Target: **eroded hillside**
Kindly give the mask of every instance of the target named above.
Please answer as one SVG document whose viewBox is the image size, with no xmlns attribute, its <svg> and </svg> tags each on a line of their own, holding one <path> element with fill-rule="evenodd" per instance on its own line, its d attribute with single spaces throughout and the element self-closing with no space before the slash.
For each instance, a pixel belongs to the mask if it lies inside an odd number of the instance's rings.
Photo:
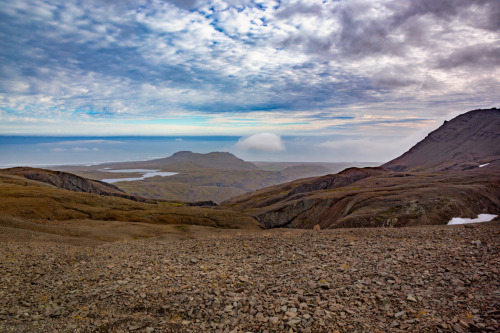
<svg viewBox="0 0 500 333">
<path fill-rule="evenodd" d="M 193 206 L 193 203 L 187 203 L 168 201 L 151 201 L 143 202 L 113 195 L 78 192 L 62 189 L 44 182 L 28 179 L 20 175 L 12 175 L 0 170 L 0 227 L 6 235 L 23 231 L 38 234 L 49 234 L 72 237 L 79 237 L 97 240 L 114 240 L 140 238 L 157 236 L 174 231 L 173 226 L 184 225 L 179 231 L 187 230 L 189 225 L 197 225 L 218 228 L 260 229 L 258 223 L 253 219 L 237 212 Z"/>
<path fill-rule="evenodd" d="M 453 216 L 474 217 L 481 213 L 500 214 L 500 109 L 471 111 L 445 123 L 402 156 L 377 168 L 352 168 L 336 174 L 287 183 L 264 189 L 223 202 L 224 207 L 250 214 L 267 228 L 283 227 L 310 228 L 317 224 L 324 228 L 357 227 L 387 227 L 429 224 L 446 224 Z"/>
</svg>

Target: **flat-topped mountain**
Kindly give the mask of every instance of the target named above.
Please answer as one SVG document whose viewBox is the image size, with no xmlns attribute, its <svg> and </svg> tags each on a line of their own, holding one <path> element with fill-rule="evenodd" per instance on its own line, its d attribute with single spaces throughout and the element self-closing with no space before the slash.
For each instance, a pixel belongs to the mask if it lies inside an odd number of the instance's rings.
<svg viewBox="0 0 500 333">
<path fill-rule="evenodd" d="M 238 158 L 232 154 L 227 152 L 212 152 L 204 154 L 200 153 L 194 153 L 190 151 L 180 151 L 169 157 L 145 161 L 103 164 L 99 167 L 128 168 L 162 169 L 173 171 L 195 171 L 211 169 L 212 170 L 257 170 L 258 168 L 253 164 Z"/>
<path fill-rule="evenodd" d="M 310 228 L 317 224 L 322 228 L 361 227 L 386 227 L 428 224 L 445 224 L 453 217 L 474 217 L 481 213 L 500 214 L 500 111 L 496 109 L 471 111 L 446 123 L 403 155 L 379 168 L 349 168 L 337 174 L 298 180 L 263 189 L 237 197 L 223 203 L 223 207 L 230 208 L 251 215 L 267 228 L 285 227 Z"/>
<path fill-rule="evenodd" d="M 383 165 L 383 167 L 396 171 L 413 170 L 433 170 L 437 171 L 450 170 L 463 170 L 477 167 L 499 158 L 500 154 L 500 109 L 491 109 L 470 111 L 446 122 L 401 156 Z"/>
</svg>

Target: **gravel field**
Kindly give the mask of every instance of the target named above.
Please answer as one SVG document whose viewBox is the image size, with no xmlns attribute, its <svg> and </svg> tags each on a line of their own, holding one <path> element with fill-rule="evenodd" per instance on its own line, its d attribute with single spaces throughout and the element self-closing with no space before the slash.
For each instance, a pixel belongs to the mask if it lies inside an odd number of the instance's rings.
<svg viewBox="0 0 500 333">
<path fill-rule="evenodd" d="M 0 242 L 0 332 L 313 332 L 500 332 L 500 259 L 499 250 L 500 222 L 469 225 L 435 226 L 393 229 L 346 229 L 318 231 L 278 230 L 226 235 L 196 240 L 174 241 L 144 240 L 108 243 L 90 246 L 75 246 L 53 242 L 24 242 L 12 240 Z"/>
</svg>

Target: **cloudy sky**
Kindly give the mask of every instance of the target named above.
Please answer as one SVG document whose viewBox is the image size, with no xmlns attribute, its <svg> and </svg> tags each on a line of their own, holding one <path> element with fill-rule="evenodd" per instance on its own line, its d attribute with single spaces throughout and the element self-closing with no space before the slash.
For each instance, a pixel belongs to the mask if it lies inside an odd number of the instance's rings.
<svg viewBox="0 0 500 333">
<path fill-rule="evenodd" d="M 317 0 L 279 1 L 257 0 L 170 0 L 113 1 L 109 0 L 3 0 L 0 6 L 0 135 L 218 135 L 241 136 L 234 148 L 268 151 L 287 151 L 287 143 L 279 139 L 286 136 L 324 138 L 315 140 L 317 147 L 334 151 L 340 147 L 371 149 L 366 143 L 382 147 L 421 136 L 447 119 L 472 109 L 500 106 L 500 2 L 496 0 Z"/>
</svg>

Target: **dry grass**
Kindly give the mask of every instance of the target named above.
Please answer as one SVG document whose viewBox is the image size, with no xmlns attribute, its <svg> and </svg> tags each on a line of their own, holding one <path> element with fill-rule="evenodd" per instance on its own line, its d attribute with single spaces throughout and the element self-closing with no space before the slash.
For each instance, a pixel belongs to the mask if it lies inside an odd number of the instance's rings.
<svg viewBox="0 0 500 333">
<path fill-rule="evenodd" d="M 137 202 L 117 197 L 109 197 L 86 193 L 80 193 L 63 190 L 37 182 L 14 176 L 0 175 L 0 227 L 13 228 L 73 237 L 83 237 L 100 240 L 135 239 L 151 237 L 167 233 L 184 233 L 175 229 L 173 225 L 197 225 L 216 228 L 259 229 L 258 223 L 254 219 L 235 212 L 211 208 L 191 207 L 164 202 L 154 204 Z"/>
</svg>

